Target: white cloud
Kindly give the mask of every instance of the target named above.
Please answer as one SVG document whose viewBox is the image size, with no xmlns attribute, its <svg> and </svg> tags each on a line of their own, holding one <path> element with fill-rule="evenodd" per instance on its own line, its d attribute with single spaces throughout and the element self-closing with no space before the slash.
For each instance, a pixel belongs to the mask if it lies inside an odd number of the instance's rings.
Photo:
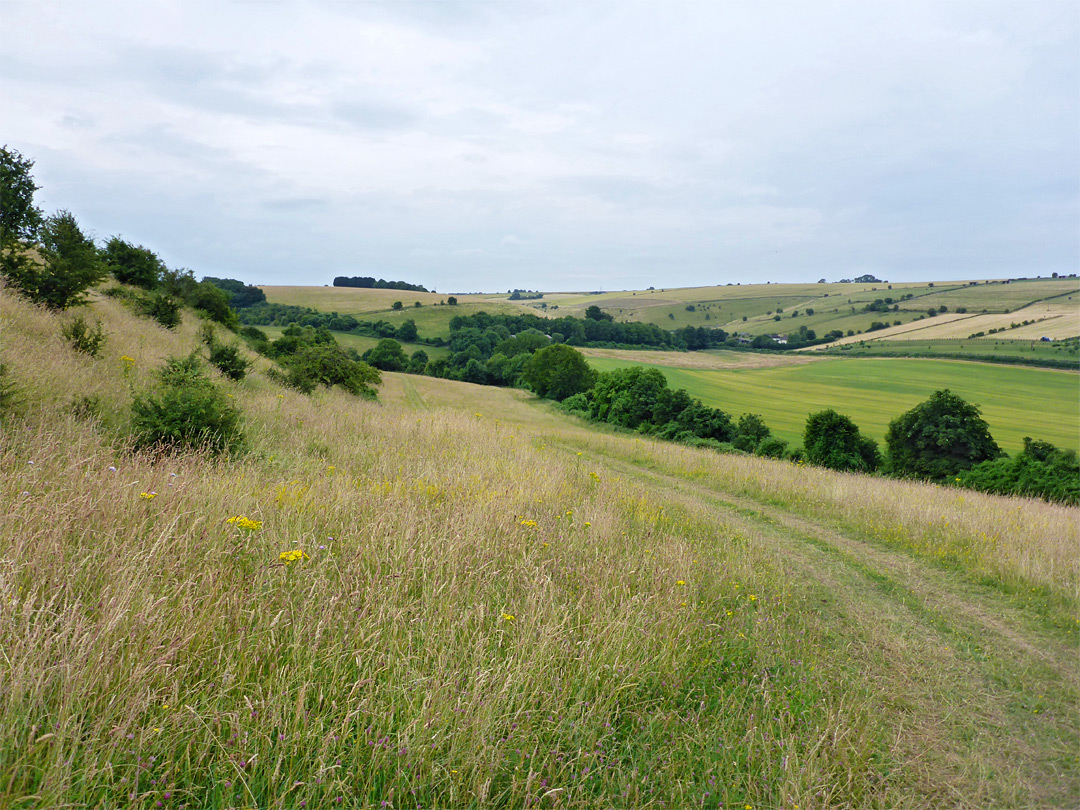
<svg viewBox="0 0 1080 810">
<path fill-rule="evenodd" d="M 662 274 L 667 285 L 850 276 L 849 267 L 876 267 L 893 278 L 1074 271 L 1078 261 L 1079 24 L 1073 2 L 1047 2 L 1015 7 L 977 2 L 770 2 L 750 5 L 703 2 L 384 3 L 54 2 L 7 0 L 4 18 L 21 36 L 5 38 L 0 70 L 7 143 L 36 159 L 43 205 L 69 208 L 101 235 L 120 232 L 159 250 L 168 262 L 208 274 L 284 283 L 321 272 L 407 278 L 443 289 L 647 286 Z"/>
</svg>

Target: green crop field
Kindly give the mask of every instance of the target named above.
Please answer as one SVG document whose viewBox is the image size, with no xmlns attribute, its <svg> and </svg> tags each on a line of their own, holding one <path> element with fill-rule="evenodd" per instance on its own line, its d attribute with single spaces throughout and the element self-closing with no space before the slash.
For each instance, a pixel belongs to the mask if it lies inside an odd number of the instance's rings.
<svg viewBox="0 0 1080 810">
<path fill-rule="evenodd" d="M 940 389 L 947 388 L 980 407 L 995 439 L 1008 453 L 1020 450 L 1024 436 L 1045 440 L 1066 448 L 1080 448 L 1080 378 L 1071 372 L 932 359 L 828 359 L 813 363 L 756 369 L 704 370 L 659 366 L 672 387 L 685 389 L 705 403 L 737 415 L 746 412 L 759 413 L 778 436 L 799 444 L 807 415 L 829 407 L 852 418 L 865 434 L 882 441 L 890 421 Z M 616 359 L 589 357 L 589 363 L 602 372 L 625 365 L 648 365 Z"/>
</svg>

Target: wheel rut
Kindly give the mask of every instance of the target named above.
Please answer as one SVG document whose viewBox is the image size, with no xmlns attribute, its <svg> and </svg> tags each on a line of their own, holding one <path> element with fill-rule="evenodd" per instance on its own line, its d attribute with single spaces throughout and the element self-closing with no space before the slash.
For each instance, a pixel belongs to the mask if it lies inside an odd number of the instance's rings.
<svg viewBox="0 0 1080 810">
<path fill-rule="evenodd" d="M 917 793 L 947 806 L 955 806 L 950 797 L 979 795 L 980 772 L 1012 773 L 1015 794 L 983 796 L 982 806 L 1073 806 L 1080 794 L 1080 770 L 1068 747 L 1078 739 L 1077 708 L 1080 692 L 1077 644 L 993 587 L 971 583 L 961 575 L 905 552 L 869 542 L 840 526 L 628 461 L 613 454 L 591 451 L 616 474 L 643 484 L 692 509 L 712 508 L 727 526 L 750 533 L 776 552 L 778 563 L 814 588 L 823 619 L 849 637 L 852 660 L 868 672 L 881 673 L 882 693 L 878 696 L 883 712 L 895 725 L 892 749 Z"/>
</svg>

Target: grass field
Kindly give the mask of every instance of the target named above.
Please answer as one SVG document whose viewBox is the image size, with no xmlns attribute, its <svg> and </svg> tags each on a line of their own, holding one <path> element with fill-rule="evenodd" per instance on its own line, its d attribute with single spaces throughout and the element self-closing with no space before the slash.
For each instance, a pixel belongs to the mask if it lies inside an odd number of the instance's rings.
<svg viewBox="0 0 1080 810">
<path fill-rule="evenodd" d="M 926 354 L 963 354 L 975 359 L 983 356 L 1014 357 L 1022 360 L 1037 359 L 1070 360 L 1080 363 L 1080 342 L 1074 340 L 1066 342 L 1059 341 L 1047 342 L 1036 340 L 1013 340 L 1007 337 L 1013 333 L 1008 331 L 1003 339 L 1001 334 L 978 339 L 908 340 L 895 339 L 878 341 L 872 340 L 845 344 L 842 350 L 845 356 L 879 356 L 902 355 L 911 353 Z"/>
<path fill-rule="evenodd" d="M 150 383 L 161 360 L 201 346 L 192 314 L 173 332 L 136 319 L 113 299 L 96 299 L 90 313 L 104 323 L 109 340 L 96 360 L 74 352 L 59 335 L 64 316 L 27 307 L 0 289 L 0 355 L 18 400 L 0 436 L 0 806 L 13 808 L 434 807 L 549 808 L 1072 808 L 1080 789 L 1077 656 L 1080 621 L 1080 509 L 732 456 L 599 430 L 521 392 L 387 373 L 377 403 L 326 390 L 307 397 L 272 384 L 263 358 L 241 383 L 218 379 L 246 414 L 249 451 L 230 459 L 141 455 L 125 451 L 121 432 L 132 394 Z M 822 360 L 757 373 L 840 367 L 842 361 Z M 227 520 L 240 514 L 256 521 L 246 529 Z"/>
<path fill-rule="evenodd" d="M 816 363 L 744 370 L 687 369 L 658 365 L 673 388 L 683 388 L 702 401 L 736 415 L 747 412 L 760 413 L 777 436 L 799 445 L 808 414 L 829 407 L 851 417 L 864 433 L 882 442 L 890 421 L 944 387 L 979 406 L 997 442 L 1010 453 L 1021 449 L 1023 437 L 1029 436 L 1074 449 L 1080 448 L 1080 380 L 1074 373 L 1031 368 L 925 359 L 826 359 Z M 635 363 L 612 356 L 590 358 L 590 365 L 601 371 Z"/>
</svg>

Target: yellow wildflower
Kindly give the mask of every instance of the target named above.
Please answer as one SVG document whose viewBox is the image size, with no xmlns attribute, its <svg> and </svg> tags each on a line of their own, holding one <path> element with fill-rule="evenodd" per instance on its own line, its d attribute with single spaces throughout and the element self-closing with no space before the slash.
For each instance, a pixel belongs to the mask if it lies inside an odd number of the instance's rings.
<svg viewBox="0 0 1080 810">
<path fill-rule="evenodd" d="M 515 619 L 514 615 L 505 613 L 503 613 L 502 616 L 503 620 L 512 623 Z"/>
<path fill-rule="evenodd" d="M 685 586 L 685 584 L 686 584 L 684 580 L 678 580 L 676 583 L 677 586 Z"/>
<path fill-rule="evenodd" d="M 151 491 L 147 492 L 142 492 L 139 497 L 142 499 L 149 501 L 154 499 L 157 495 L 156 491 Z"/>
<path fill-rule="evenodd" d="M 305 559 L 310 559 L 308 555 L 298 548 L 294 550 L 280 553 L 279 556 L 279 560 L 283 561 L 287 564 Z"/>
<path fill-rule="evenodd" d="M 260 529 L 262 525 L 262 521 L 254 520 L 243 515 L 239 515 L 227 519 L 227 524 L 236 525 L 238 528 L 248 530 L 255 530 Z"/>
</svg>

